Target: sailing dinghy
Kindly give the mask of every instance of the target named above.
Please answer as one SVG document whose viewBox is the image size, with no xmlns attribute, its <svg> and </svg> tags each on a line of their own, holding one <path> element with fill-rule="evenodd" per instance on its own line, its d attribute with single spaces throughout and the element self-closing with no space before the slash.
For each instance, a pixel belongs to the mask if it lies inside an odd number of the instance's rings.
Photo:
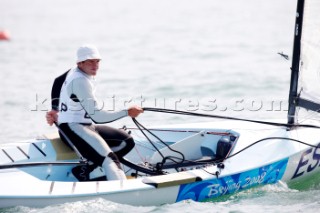
<svg viewBox="0 0 320 213">
<path fill-rule="evenodd" d="M 101 168 L 95 167 L 88 162 L 73 148 L 72 143 L 66 144 L 61 141 L 58 134 L 16 143 L 0 144 L 0 208 L 15 206 L 44 206 L 91 199 L 99 197 L 114 202 L 133 205 L 157 205 L 177 202 L 185 200 L 206 201 L 261 185 L 284 182 L 291 186 L 298 186 L 320 178 L 320 122 L 311 118 L 299 121 L 299 115 L 302 111 L 318 113 L 320 108 L 320 78 L 318 74 L 320 70 L 320 38 L 319 27 L 320 2 L 316 0 L 298 0 L 296 21 L 294 33 L 294 44 L 289 102 L 288 121 L 283 123 L 259 121 L 152 108 L 145 108 L 146 113 L 150 111 L 160 113 L 171 113 L 220 118 L 217 122 L 171 125 L 146 128 L 135 119 L 136 128 L 124 128 L 135 138 L 136 146 L 121 162 L 128 178 L 122 181 L 108 181 Z"/>
</svg>

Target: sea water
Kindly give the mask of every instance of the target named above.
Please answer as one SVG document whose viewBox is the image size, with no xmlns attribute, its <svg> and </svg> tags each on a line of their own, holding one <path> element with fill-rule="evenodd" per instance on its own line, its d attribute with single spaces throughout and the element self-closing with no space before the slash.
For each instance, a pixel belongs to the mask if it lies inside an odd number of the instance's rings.
<svg viewBox="0 0 320 213">
<path fill-rule="evenodd" d="M 146 107 L 155 107 L 255 119 L 282 119 L 285 123 L 290 76 L 290 61 L 279 55 L 285 53 L 291 58 L 292 50 L 296 1 L 292 0 L 221 0 L 90 0 L 0 0 L 0 30 L 10 31 L 10 41 L 0 41 L 0 69 L 2 74 L 0 88 L 1 99 L 0 104 L 0 143 L 7 143 L 29 139 L 45 134 L 55 132 L 55 128 L 47 125 L 44 117 L 46 112 L 50 107 L 50 93 L 53 79 L 75 65 L 76 50 L 82 43 L 93 43 L 98 47 L 103 57 L 97 77 L 97 95 L 106 110 L 112 111 L 125 108 L 134 104 Z M 159 206 L 141 207 L 122 205 L 99 199 L 83 202 L 70 203 L 42 208 L 18 207 L 0 210 L 6 212 L 197 212 L 314 212 L 320 208 L 320 187 L 316 186 L 305 190 L 294 190 L 280 183 L 242 192 L 216 201 L 200 203 L 189 201 Z M 192 117 L 146 112 L 137 119 L 147 127 L 151 125 L 211 121 L 200 117 Z M 133 126 L 132 121 L 128 118 L 109 124 L 115 126 Z"/>
</svg>

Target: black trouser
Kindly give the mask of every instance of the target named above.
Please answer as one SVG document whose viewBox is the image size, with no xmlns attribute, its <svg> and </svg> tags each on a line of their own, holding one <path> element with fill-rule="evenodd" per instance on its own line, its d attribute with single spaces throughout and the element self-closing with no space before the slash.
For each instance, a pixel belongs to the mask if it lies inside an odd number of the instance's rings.
<svg viewBox="0 0 320 213">
<path fill-rule="evenodd" d="M 92 125 L 82 124 L 78 124 L 87 132 L 77 132 L 67 123 L 63 123 L 59 125 L 59 126 L 66 136 L 70 139 L 73 144 L 79 151 L 83 157 L 97 165 L 101 166 L 106 156 L 101 154 L 97 149 L 92 143 L 85 141 L 83 134 L 89 133 L 94 135 L 97 134 L 103 138 L 103 139 L 112 150 L 116 150 L 114 152 L 120 159 L 132 150 L 135 144 L 133 138 L 127 133 L 123 130 L 114 128 L 104 125 L 98 125 L 90 124 Z M 68 143 L 61 133 L 60 135 L 61 139 L 66 143 Z"/>
</svg>

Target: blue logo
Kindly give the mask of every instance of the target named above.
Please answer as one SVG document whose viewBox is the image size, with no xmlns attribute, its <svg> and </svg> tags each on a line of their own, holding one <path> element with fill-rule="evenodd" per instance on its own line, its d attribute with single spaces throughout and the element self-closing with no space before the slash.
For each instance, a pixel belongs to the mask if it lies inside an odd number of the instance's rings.
<svg viewBox="0 0 320 213">
<path fill-rule="evenodd" d="M 233 193 L 259 185 L 274 183 L 281 179 L 285 171 L 289 159 L 285 159 L 272 164 L 261 167 L 256 169 L 233 175 L 221 178 L 213 179 L 205 181 L 197 182 L 189 184 L 185 184 L 180 186 L 179 193 L 177 198 L 177 202 L 182 200 L 191 199 L 197 201 L 201 201 L 214 198 L 225 195 Z"/>
</svg>

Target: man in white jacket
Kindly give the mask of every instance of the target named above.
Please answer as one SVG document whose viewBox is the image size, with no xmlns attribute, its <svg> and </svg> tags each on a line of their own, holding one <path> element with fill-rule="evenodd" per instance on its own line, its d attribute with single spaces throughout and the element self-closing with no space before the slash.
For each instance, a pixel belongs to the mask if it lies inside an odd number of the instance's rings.
<svg viewBox="0 0 320 213">
<path fill-rule="evenodd" d="M 52 89 L 58 95 L 57 91 L 60 91 L 58 111 L 54 109 L 46 114 L 47 121 L 51 126 L 54 122 L 58 122 L 59 127 L 63 132 L 73 143 L 79 151 L 85 158 L 102 167 L 106 174 L 108 180 L 126 179 L 125 174 L 121 169 L 118 157 L 122 157 L 130 151 L 134 146 L 134 142 L 131 136 L 122 130 L 99 124 L 111 122 L 127 116 L 134 118 L 144 111 L 136 105 L 128 109 L 115 112 L 110 112 L 106 110 L 102 110 L 97 107 L 97 101 L 94 94 L 95 88 L 95 76 L 99 68 L 101 57 L 96 47 L 92 45 L 82 45 L 77 52 L 77 67 L 71 69 L 63 77 L 59 79 L 60 83 L 59 86 L 53 85 Z"/>
</svg>

